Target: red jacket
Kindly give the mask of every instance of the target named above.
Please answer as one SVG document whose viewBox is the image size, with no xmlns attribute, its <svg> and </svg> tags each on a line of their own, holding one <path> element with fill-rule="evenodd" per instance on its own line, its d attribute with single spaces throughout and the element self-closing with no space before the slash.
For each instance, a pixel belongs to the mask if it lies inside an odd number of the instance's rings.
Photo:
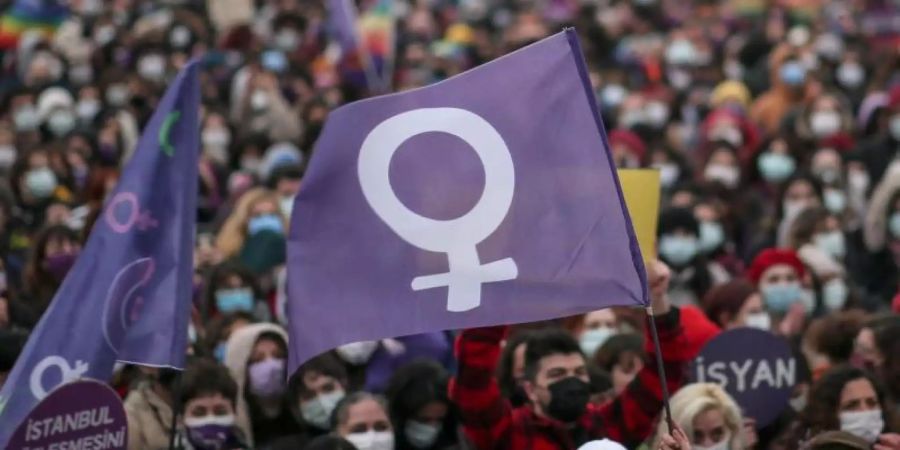
<svg viewBox="0 0 900 450">
<path fill-rule="evenodd" d="M 450 396 L 460 409 L 464 429 L 474 445 L 481 450 L 543 450 L 574 449 L 576 444 L 563 423 L 535 414 L 529 404 L 515 409 L 501 395 L 495 373 L 501 350 L 501 342 L 506 338 L 508 326 L 464 330 L 457 339 L 456 350 L 459 363 L 458 375 L 451 381 Z M 586 412 L 577 422 L 584 434 L 591 439 L 609 438 L 631 448 L 636 447 L 651 434 L 656 417 L 662 409 L 662 396 L 652 342 L 648 333 L 645 341 L 648 361 L 632 383 L 616 398 L 602 405 L 589 404 Z M 673 307 L 669 314 L 656 317 L 669 391 L 675 392 L 686 378 L 686 364 L 696 352 L 688 342 L 681 324 L 680 311 Z"/>
</svg>

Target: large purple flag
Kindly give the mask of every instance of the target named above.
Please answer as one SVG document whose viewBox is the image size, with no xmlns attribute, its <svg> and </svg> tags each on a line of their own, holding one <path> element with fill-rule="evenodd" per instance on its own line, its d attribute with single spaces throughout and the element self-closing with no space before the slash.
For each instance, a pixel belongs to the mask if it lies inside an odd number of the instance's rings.
<svg viewBox="0 0 900 450">
<path fill-rule="evenodd" d="M 117 187 L 104 207 L 81 254 L 35 329 L 0 394 L 0 449 L 33 406 L 59 384 L 78 378 L 110 379 L 116 360 L 155 366 L 182 367 L 185 357 L 192 282 L 192 253 L 196 215 L 199 103 L 198 64 L 190 63 L 172 83 L 143 133 L 134 155 L 125 167 Z"/>
<path fill-rule="evenodd" d="M 290 370 L 319 353 L 345 343 L 438 330 L 550 319 L 616 305 L 647 305 L 644 269 L 574 30 L 568 30 L 475 69 L 429 87 L 354 103 L 333 111 L 320 138 L 295 206 L 288 246 Z"/>
</svg>

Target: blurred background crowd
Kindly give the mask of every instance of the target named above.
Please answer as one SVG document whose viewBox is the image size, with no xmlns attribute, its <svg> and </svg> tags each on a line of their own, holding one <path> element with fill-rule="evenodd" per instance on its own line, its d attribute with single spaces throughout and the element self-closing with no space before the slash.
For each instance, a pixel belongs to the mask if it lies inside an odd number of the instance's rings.
<svg viewBox="0 0 900 450">
<path fill-rule="evenodd" d="M 202 144 L 189 369 L 181 376 L 166 370 L 121 366 L 112 382 L 126 401 L 130 449 L 165 449 L 174 431 L 179 448 L 357 448 L 361 450 L 478 448 L 464 424 L 479 420 L 448 395 L 448 386 L 463 364 L 452 351 L 458 330 L 345 345 L 304 365 L 292 379 L 285 381 L 285 237 L 295 194 L 329 111 L 345 103 L 377 94 L 427 86 L 572 26 L 577 29 L 616 165 L 623 168 L 654 167 L 660 171 L 664 199 L 658 227 L 658 257 L 668 268 L 666 297 L 687 329 L 715 332 L 745 326 L 768 330 L 791 341 L 803 369 L 789 405 L 776 423 L 758 430 L 719 386 L 695 383 L 673 393 L 673 415 L 693 449 L 799 448 L 799 441 L 816 448 L 900 448 L 900 357 L 900 109 L 900 3 L 888 0 L 356 0 L 362 18 L 389 18 L 383 39 L 364 44 L 383 83 L 373 83 L 348 56 L 325 0 L 70 0 L 70 10 L 52 33 L 31 29 L 3 43 L 0 82 L 0 382 L 75 260 L 96 216 L 168 82 L 189 58 L 202 59 Z M 526 388 L 543 345 L 583 352 L 587 366 L 574 377 L 588 382 L 592 405 L 612 401 L 627 392 L 648 361 L 642 311 L 612 309 L 545 323 L 513 326 L 499 342 L 494 379 L 512 405 L 543 405 L 544 416 L 564 408 Z M 529 448 L 574 448 L 587 440 L 574 436 Z M 643 445 L 654 450 L 671 444 L 654 430 Z M 514 433 L 539 433 L 548 424 L 538 421 Z M 590 443 L 597 449 L 619 448 L 607 441 Z M 184 418 L 173 429 L 173 409 Z"/>
</svg>

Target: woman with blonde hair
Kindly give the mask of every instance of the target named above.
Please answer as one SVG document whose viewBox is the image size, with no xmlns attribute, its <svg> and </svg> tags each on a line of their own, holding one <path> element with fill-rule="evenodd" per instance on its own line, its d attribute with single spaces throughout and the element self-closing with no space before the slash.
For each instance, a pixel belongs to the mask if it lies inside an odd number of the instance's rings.
<svg viewBox="0 0 900 450">
<path fill-rule="evenodd" d="M 670 404 L 673 422 L 682 429 L 693 450 L 745 450 L 742 434 L 743 420 L 738 404 L 718 385 L 713 383 L 696 383 L 687 385 L 678 391 L 671 399 Z M 660 448 L 661 441 L 668 433 L 666 421 L 661 419 L 651 449 Z"/>
<path fill-rule="evenodd" d="M 243 247 L 248 236 L 264 230 L 272 231 L 284 234 L 287 224 L 279 206 L 279 198 L 275 192 L 264 188 L 256 188 L 248 191 L 239 198 L 234 209 L 224 223 L 216 238 L 215 245 L 221 251 L 224 258 L 228 259 L 237 256 Z"/>
</svg>

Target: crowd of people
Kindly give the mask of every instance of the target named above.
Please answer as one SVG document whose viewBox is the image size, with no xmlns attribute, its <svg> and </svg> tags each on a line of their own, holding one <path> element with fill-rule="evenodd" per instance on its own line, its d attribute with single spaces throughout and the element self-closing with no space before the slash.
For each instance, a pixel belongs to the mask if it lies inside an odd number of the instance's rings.
<svg viewBox="0 0 900 450">
<path fill-rule="evenodd" d="M 6 378 L 28 336 L 65 278 L 167 83 L 190 58 L 201 58 L 201 160 L 189 363 L 185 372 L 121 365 L 110 382 L 122 396 L 128 417 L 128 449 L 558 449 L 900 449 L 900 98 L 900 6 L 889 0 L 400 0 L 391 2 L 394 31 L 387 53 L 378 55 L 378 68 L 393 92 L 421 87 L 465 71 L 572 25 L 578 32 L 615 163 L 620 168 L 653 167 L 660 171 L 663 197 L 658 229 L 658 261 L 646 254 L 655 317 L 647 319 L 643 310 L 616 308 L 541 323 L 437 332 L 343 345 L 304 364 L 290 378 L 286 372 L 285 241 L 295 196 L 329 110 L 375 93 L 344 59 L 325 0 L 70 0 L 71 13 L 52 36 L 28 30 L 2 56 L 0 90 L 0 384 Z M 767 330 L 789 341 L 802 368 L 788 405 L 774 423 L 760 428 L 717 383 L 689 383 L 684 368 L 714 335 L 741 326 Z M 667 377 L 661 381 L 646 320 L 656 320 Z M 663 380 L 671 393 L 671 424 L 663 416 Z M 374 0 L 356 0 L 361 12 L 376 6 Z"/>
</svg>

